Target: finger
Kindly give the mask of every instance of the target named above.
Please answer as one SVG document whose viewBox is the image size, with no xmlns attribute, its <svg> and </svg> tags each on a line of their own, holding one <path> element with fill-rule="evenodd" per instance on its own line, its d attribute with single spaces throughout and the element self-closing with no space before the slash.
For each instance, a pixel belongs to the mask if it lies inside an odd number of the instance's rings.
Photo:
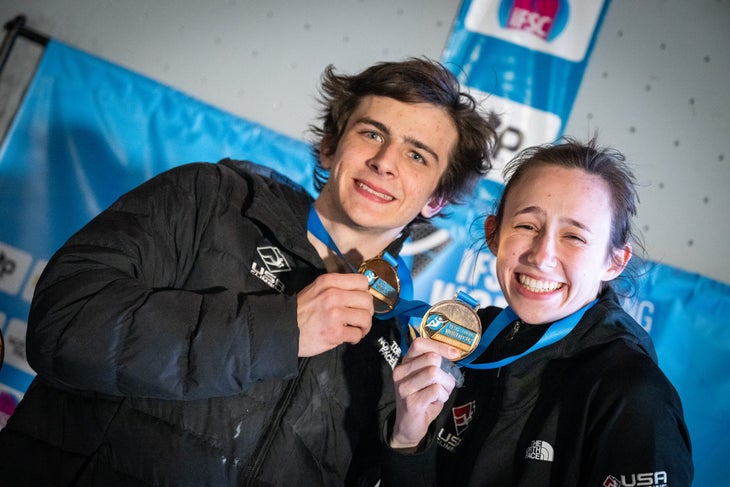
<svg viewBox="0 0 730 487">
<path fill-rule="evenodd" d="M 403 413 L 410 415 L 421 416 L 434 409 L 438 412 L 448 400 L 452 390 L 442 384 L 432 384 L 403 397 L 402 401 L 400 401 L 400 407 Z"/>
<path fill-rule="evenodd" d="M 436 369 L 448 372 L 448 368 L 444 366 L 444 362 L 451 364 L 452 362 L 438 354 L 434 352 L 427 352 L 404 360 L 394 369 L 393 380 L 403 380 L 408 377 L 422 372 L 422 371 L 431 369 L 435 371 Z"/>
<path fill-rule="evenodd" d="M 362 317 L 362 320 L 356 319 L 352 319 L 347 322 L 347 326 L 358 331 L 360 335 L 360 338 L 364 337 L 370 330 L 372 326 L 372 320 L 371 315 L 367 314 Z"/>
<path fill-rule="evenodd" d="M 349 290 L 337 288 L 329 288 L 323 292 L 319 298 L 320 306 L 334 310 L 341 310 L 358 309 L 367 311 L 372 315 L 374 308 L 372 295 L 366 290 Z"/>
<path fill-rule="evenodd" d="M 440 364 L 435 366 L 432 362 L 426 365 L 418 368 L 413 368 L 409 365 L 401 365 L 397 367 L 393 374 L 397 390 L 401 397 L 406 397 L 417 393 L 422 390 L 434 385 L 441 387 L 449 394 L 455 385 L 455 380 L 453 376 L 441 369 Z M 402 374 L 406 374 L 401 377 L 398 377 Z"/>
<path fill-rule="evenodd" d="M 410 345 L 406 357 L 410 358 L 414 358 L 420 355 L 431 353 L 435 353 L 450 360 L 454 360 L 459 356 L 459 352 L 455 347 L 439 341 L 424 337 L 418 337 Z"/>
<path fill-rule="evenodd" d="M 344 274 L 338 273 L 327 273 L 316 278 L 321 281 L 321 283 L 327 286 L 344 290 L 352 290 L 367 291 L 368 287 L 368 280 L 364 275 L 356 273 L 348 273 Z"/>
<path fill-rule="evenodd" d="M 347 326 L 358 331 L 360 335 L 360 339 L 361 338 L 368 334 L 372 326 L 372 321 L 368 321 L 367 323 L 357 323 L 353 324 L 351 323 L 347 323 L 346 327 Z"/>
<path fill-rule="evenodd" d="M 342 342 L 353 344 L 357 343 L 367 334 L 367 330 L 361 327 L 353 326 L 348 324 L 343 327 L 342 335 Z"/>
<path fill-rule="evenodd" d="M 347 290 L 343 292 L 340 303 L 348 308 L 364 310 L 370 313 L 371 317 L 374 312 L 373 296 L 366 290 Z"/>
<path fill-rule="evenodd" d="M 369 309 L 343 307 L 339 307 L 332 310 L 329 319 L 330 323 L 339 325 L 344 323 L 362 329 L 366 332 L 371 328 L 372 322 L 373 312 Z"/>
<path fill-rule="evenodd" d="M 448 388 L 448 384 L 436 383 L 420 390 L 416 394 L 416 396 L 421 396 L 419 399 L 421 403 L 430 405 L 433 404 L 444 404 L 449 398 L 452 389 Z"/>
<path fill-rule="evenodd" d="M 398 377 L 406 377 L 429 367 L 440 368 L 442 356 L 434 352 L 429 351 L 427 352 L 418 354 L 413 356 L 407 355 L 407 359 L 404 359 L 396 368 Z"/>
</svg>

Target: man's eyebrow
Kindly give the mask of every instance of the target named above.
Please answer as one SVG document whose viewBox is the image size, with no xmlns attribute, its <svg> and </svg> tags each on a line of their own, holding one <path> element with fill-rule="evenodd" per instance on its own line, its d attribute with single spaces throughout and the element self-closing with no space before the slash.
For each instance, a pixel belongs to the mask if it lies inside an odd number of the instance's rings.
<svg viewBox="0 0 730 487">
<path fill-rule="evenodd" d="M 388 136 L 392 135 L 390 131 L 383 123 L 368 117 L 361 117 L 355 122 L 373 126 Z M 405 142 L 409 143 L 422 150 L 427 152 L 433 156 L 437 160 L 435 161 L 439 161 L 439 157 L 437 153 L 430 147 L 426 144 L 422 142 L 417 139 L 410 137 L 405 137 Z"/>
</svg>

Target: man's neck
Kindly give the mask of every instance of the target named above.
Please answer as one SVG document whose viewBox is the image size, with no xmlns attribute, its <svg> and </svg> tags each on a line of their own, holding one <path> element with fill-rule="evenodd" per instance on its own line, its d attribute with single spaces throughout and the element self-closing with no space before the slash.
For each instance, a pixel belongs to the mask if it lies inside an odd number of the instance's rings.
<svg viewBox="0 0 730 487">
<path fill-rule="evenodd" d="M 359 228 L 334 221 L 329 219 L 318 212 L 319 217 L 322 224 L 342 255 L 338 255 L 324 243 L 309 232 L 308 238 L 324 261 L 343 260 L 350 269 L 355 268 L 363 261 L 377 256 L 400 235 L 401 230 L 397 229 L 388 232 L 384 232 L 380 230 Z"/>
</svg>

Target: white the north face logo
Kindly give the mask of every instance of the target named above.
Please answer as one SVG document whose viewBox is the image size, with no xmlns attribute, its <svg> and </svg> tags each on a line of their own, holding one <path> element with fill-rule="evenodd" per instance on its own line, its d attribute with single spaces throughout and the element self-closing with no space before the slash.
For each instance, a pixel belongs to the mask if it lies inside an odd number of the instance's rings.
<svg viewBox="0 0 730 487">
<path fill-rule="evenodd" d="M 394 340 L 390 343 L 383 337 L 379 337 L 377 341 L 380 346 L 379 352 L 388 363 L 392 369 L 396 366 L 401 355 L 401 348 Z"/>
<path fill-rule="evenodd" d="M 530 445 L 527 449 L 525 454 L 525 458 L 544 461 L 552 462 L 554 455 L 553 447 L 548 443 L 544 441 L 538 440 L 533 440 Z"/>
</svg>

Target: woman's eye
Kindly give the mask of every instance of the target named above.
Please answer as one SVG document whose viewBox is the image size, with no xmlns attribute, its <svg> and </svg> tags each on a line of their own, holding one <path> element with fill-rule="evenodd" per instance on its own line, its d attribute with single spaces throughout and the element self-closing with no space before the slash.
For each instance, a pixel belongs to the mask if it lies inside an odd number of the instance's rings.
<svg viewBox="0 0 730 487">
<path fill-rule="evenodd" d="M 578 243 L 585 243 L 586 241 L 584 238 L 578 235 L 567 235 L 566 237 L 570 240 L 575 242 Z"/>
<path fill-rule="evenodd" d="M 536 227 L 530 224 L 518 224 L 514 227 L 520 230 L 533 231 L 537 228 Z"/>
</svg>

